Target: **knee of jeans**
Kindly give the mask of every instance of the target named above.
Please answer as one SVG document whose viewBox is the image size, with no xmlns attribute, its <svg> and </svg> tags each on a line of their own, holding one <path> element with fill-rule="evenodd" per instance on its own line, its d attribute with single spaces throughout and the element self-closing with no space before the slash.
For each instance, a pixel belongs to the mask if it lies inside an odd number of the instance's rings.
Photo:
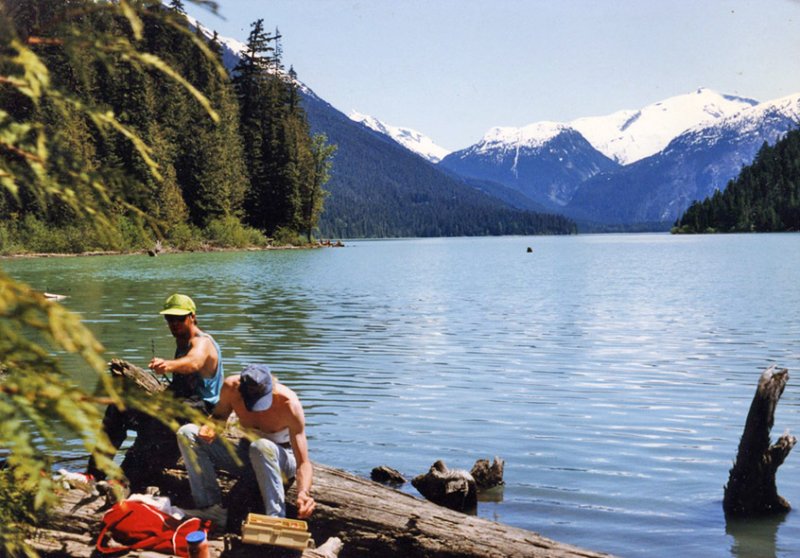
<svg viewBox="0 0 800 558">
<path fill-rule="evenodd" d="M 272 441 L 265 439 L 259 439 L 251 443 L 249 450 L 249 452 L 251 459 L 260 457 L 272 462 L 277 462 L 278 458 L 277 445 Z"/>
</svg>

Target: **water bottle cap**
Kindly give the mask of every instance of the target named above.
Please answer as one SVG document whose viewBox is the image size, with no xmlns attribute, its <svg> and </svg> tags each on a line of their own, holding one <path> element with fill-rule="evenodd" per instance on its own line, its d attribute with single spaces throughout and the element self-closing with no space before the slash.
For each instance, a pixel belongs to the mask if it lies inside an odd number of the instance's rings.
<svg viewBox="0 0 800 558">
<path fill-rule="evenodd" d="M 195 531 L 187 534 L 186 540 L 188 544 L 196 544 L 201 543 L 206 540 L 206 533 L 203 531 Z"/>
</svg>

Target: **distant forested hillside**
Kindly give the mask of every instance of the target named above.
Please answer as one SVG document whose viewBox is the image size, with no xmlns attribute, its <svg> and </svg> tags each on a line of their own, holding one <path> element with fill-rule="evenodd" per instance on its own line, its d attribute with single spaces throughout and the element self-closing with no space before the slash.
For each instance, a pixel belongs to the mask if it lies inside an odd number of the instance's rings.
<svg viewBox="0 0 800 558">
<path fill-rule="evenodd" d="M 700 202 L 693 203 L 674 225 L 673 233 L 800 231 L 800 129 L 790 132 L 773 146 L 763 145 L 752 164 L 744 168 L 736 179 L 728 183 L 725 191 L 718 191 L 712 196 Z"/>
<path fill-rule="evenodd" d="M 48 138 L 48 170 L 60 184 L 52 191 L 70 191 L 73 200 L 91 199 L 110 205 L 108 225 L 100 230 L 68 198 L 31 191 L 3 178 L 32 172 L 27 151 L 17 144 L 0 151 L 0 253 L 35 252 L 71 252 L 150 248 L 158 236 L 174 248 L 193 249 L 205 244 L 231 246 L 262 244 L 270 237 L 281 243 L 311 241 L 314 230 L 329 238 L 575 233 L 575 224 L 562 216 L 536 213 L 511 206 L 445 173 L 388 139 L 353 122 L 300 86 L 292 69 L 283 68 L 279 33 L 266 32 L 262 20 L 254 21 L 244 51 L 230 74 L 218 63 L 226 49 L 216 37 L 209 39 L 189 26 L 181 0 L 136 4 L 136 17 L 107 9 L 111 4 L 89 0 L 0 0 L 0 45 L 6 53 L 2 75 L 11 80 L 24 69 L 14 58 L 16 40 L 32 50 L 47 66 L 41 70 L 63 95 L 38 102 L 8 81 L 0 80 L 0 135 L 8 130 L 34 144 L 36 133 Z M 97 188 L 99 175 L 120 177 Z M 27 136 L 23 131 L 30 121 L 36 123 Z"/>
<path fill-rule="evenodd" d="M 145 223 L 154 224 L 168 242 L 183 249 L 204 241 L 240 246 L 265 241 L 264 235 L 296 239 L 300 233 L 310 237 L 320 213 L 332 149 L 321 137 L 312 137 L 291 71 L 282 71 L 279 37 L 264 31 L 261 20 L 254 22 L 245 51 L 232 79 L 219 62 L 221 44 L 189 29 L 181 0 L 173 0 L 167 7 L 156 3 L 137 5 L 139 16 L 120 17 L 92 0 L 0 0 L 0 47 L 13 54 L 16 40 L 30 48 L 44 61 L 46 76 L 64 95 L 39 104 L 0 79 L 0 129 L 18 130 L 23 122 L 34 121 L 42 127 L 30 132 L 45 134 L 52 147 L 48 163 L 61 184 L 84 184 L 73 193 L 77 199 L 94 197 L 92 175 L 103 169 L 105 177 L 116 171 L 121 178 L 100 196 L 113 204 L 111 229 L 98 234 L 63 198 L 38 195 L 24 188 L 6 187 L 0 193 L 0 252 L 27 251 L 78 251 L 104 249 L 130 249 L 152 245 L 154 238 Z M 14 176 L 28 171 L 19 159 L 24 149 L 0 149 L 0 173 Z M 21 69 L 9 55 L 2 74 L 11 78 Z M 92 115 L 113 115 L 117 120 L 96 116 L 88 119 L 82 107 L 93 107 Z"/>
<path fill-rule="evenodd" d="M 352 121 L 327 103 L 310 93 L 304 93 L 304 106 L 314 133 L 323 132 L 337 148 L 327 189 L 331 192 L 319 224 L 322 236 L 341 238 L 458 236 L 543 234 L 575 234 L 577 225 L 563 216 L 517 209 L 477 189 L 460 178 L 452 176 L 388 138 Z"/>
</svg>

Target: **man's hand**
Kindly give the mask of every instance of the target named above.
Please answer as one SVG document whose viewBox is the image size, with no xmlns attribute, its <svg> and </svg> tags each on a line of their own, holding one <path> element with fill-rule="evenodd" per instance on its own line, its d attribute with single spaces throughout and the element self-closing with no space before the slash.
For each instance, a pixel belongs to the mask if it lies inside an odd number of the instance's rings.
<svg viewBox="0 0 800 558">
<path fill-rule="evenodd" d="M 297 504 L 297 514 L 299 519 L 305 519 L 312 515 L 316 505 L 315 501 L 307 491 L 303 490 L 297 492 L 296 506 Z"/>
<path fill-rule="evenodd" d="M 213 442 L 216 436 L 216 433 L 213 425 L 207 424 L 201 425 L 198 433 L 198 437 L 204 442 L 209 444 Z"/>
<path fill-rule="evenodd" d="M 154 357 L 149 364 L 149 368 L 158 374 L 165 374 L 168 372 L 167 367 L 167 362 L 165 359 Z"/>
</svg>

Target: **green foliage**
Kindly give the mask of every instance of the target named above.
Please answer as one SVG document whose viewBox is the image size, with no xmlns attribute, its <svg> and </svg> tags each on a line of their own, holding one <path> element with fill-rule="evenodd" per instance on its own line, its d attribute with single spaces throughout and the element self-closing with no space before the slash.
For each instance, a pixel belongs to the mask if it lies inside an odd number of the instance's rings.
<svg viewBox="0 0 800 558">
<path fill-rule="evenodd" d="M 135 215 L 121 215 L 116 217 L 116 229 L 119 233 L 121 247 L 125 250 L 143 250 L 151 248 L 153 246 L 155 239 L 152 231 L 148 229 L 141 216 Z"/>
<path fill-rule="evenodd" d="M 676 222 L 671 232 L 678 234 L 728 232 L 771 232 L 800 230 L 800 129 L 790 132 L 773 146 L 763 145 L 752 164 L 742 169 L 739 176 L 728 184 L 724 192 L 717 191 L 711 197 L 693 203 Z"/>
<path fill-rule="evenodd" d="M 146 241 L 145 215 L 159 209 L 159 184 L 170 175 L 158 166 L 170 162 L 168 136 L 146 126 L 155 104 L 151 79 L 171 80 L 197 103 L 207 118 L 217 118 L 206 95 L 156 54 L 139 50 L 147 27 L 163 15 L 154 3 L 131 0 L 114 2 L 44 0 L 0 1 L 0 238 L 4 251 L 24 236 L 26 245 L 57 246 L 66 251 Z M 101 428 L 100 403 L 139 409 L 176 428 L 178 416 L 186 416 L 185 407 L 165 397 L 154 398 L 126 391 L 106 374 L 102 346 L 73 313 L 0 272 L 0 448 L 6 460 L 0 483 L 0 556 L 34 555 L 24 538 L 27 525 L 57 499 L 49 461 L 62 447 L 53 427 L 57 426 L 81 440 L 86 450 L 111 477 L 119 476 L 119 469 L 108 456 L 114 452 Z M 79 354 L 85 366 L 98 374 L 99 392 L 91 396 L 75 386 L 60 365 L 60 354 Z M 156 154 L 147 140 L 163 140 L 163 150 Z M 166 21 L 166 27 L 190 34 Z"/>
<path fill-rule="evenodd" d="M 177 250 L 188 251 L 193 251 L 200 250 L 203 245 L 200 231 L 198 228 L 186 223 L 178 223 L 171 228 L 167 237 L 168 242 L 171 247 Z"/>
<path fill-rule="evenodd" d="M 279 227 L 275 232 L 273 236 L 273 240 L 272 244 L 276 246 L 301 246 L 305 244 L 303 237 L 295 230 L 289 227 Z"/>
<path fill-rule="evenodd" d="M 9 470 L 0 470 L 0 526 L 0 549 L 5 549 L 5 556 L 36 556 L 23 542 L 32 532 L 32 526 L 38 523 L 41 517 L 34 512 L 33 493 L 19 488 Z"/>
<path fill-rule="evenodd" d="M 206 229 L 205 237 L 216 247 L 227 248 L 243 248 L 256 246 L 266 246 L 267 240 L 263 233 L 256 229 L 243 225 L 239 220 L 231 216 L 229 216 L 211 221 Z"/>
</svg>

